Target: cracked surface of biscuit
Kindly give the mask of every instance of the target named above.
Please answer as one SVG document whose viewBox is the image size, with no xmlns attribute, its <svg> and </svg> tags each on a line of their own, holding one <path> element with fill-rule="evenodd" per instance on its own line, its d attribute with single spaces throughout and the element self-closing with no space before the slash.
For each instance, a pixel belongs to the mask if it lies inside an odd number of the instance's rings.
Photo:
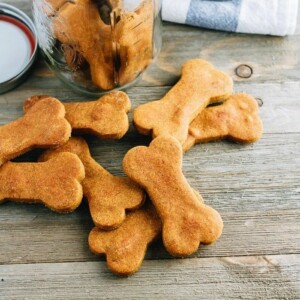
<svg viewBox="0 0 300 300">
<path fill-rule="evenodd" d="M 129 126 L 129 122 L 127 113 L 130 111 L 131 105 L 130 100 L 126 93 L 119 91 L 115 92 L 109 93 L 95 101 L 79 102 L 74 102 L 62 103 L 65 107 L 66 113 L 65 117 L 71 125 L 72 129 L 75 133 L 87 133 L 92 134 L 102 139 L 119 139 L 123 137 L 128 130 Z M 35 95 L 25 100 L 24 107 L 24 111 L 26 111 L 38 102 L 45 98 L 50 97 L 46 95 Z"/>
<path fill-rule="evenodd" d="M 59 146 L 65 143 L 69 138 L 71 134 L 71 127 L 65 118 L 65 108 L 57 99 L 49 97 L 41 101 L 35 106 L 29 109 L 23 116 L 16 120 L 0 127 L 0 165 L 7 161 L 16 157 L 34 148 L 43 148 Z"/>
<path fill-rule="evenodd" d="M 85 175 L 83 165 L 78 157 L 71 153 L 62 153 L 46 162 L 32 163 L 20 163 L 8 162 L 0 168 L 0 202 L 7 200 L 31 203 L 42 203 L 49 208 L 54 211 L 62 213 L 70 212 L 76 209 L 80 204 L 82 200 L 82 187 L 80 183 L 83 179 Z"/>
<path fill-rule="evenodd" d="M 72 137 L 66 144 L 56 149 L 44 152 L 40 158 L 43 161 L 55 156 L 62 152 L 70 152 L 76 154 L 81 160 L 85 168 L 86 176 L 82 183 L 84 196 L 87 198 L 91 215 L 94 223 L 96 226 L 107 230 L 113 229 L 121 225 L 121 223 L 125 220 L 126 210 L 133 210 L 138 208 L 144 203 L 144 193 L 139 186 L 127 177 L 122 177 L 114 176 L 106 170 L 91 157 L 88 146 L 83 138 L 76 137 Z"/>
<path fill-rule="evenodd" d="M 200 59 L 195 59 L 187 61 L 183 66 L 181 78 L 175 86 L 160 100 L 147 103 L 140 106 L 135 109 L 133 117 L 133 121 L 136 128 L 141 134 L 152 134 L 153 139 L 160 135 L 171 135 L 177 139 L 182 145 L 187 138 L 189 125 L 193 120 L 208 104 L 228 98 L 232 92 L 233 84 L 232 79 L 224 73 L 216 69 L 209 63 Z"/>
<path fill-rule="evenodd" d="M 128 276 L 139 270 L 145 255 L 148 245 L 160 235 L 161 229 L 161 222 L 155 210 L 152 206 L 148 205 L 141 209 L 129 214 L 123 224 L 115 230 L 111 231 L 104 231 L 98 228 L 95 228 L 90 232 L 88 241 L 90 249 L 93 253 L 106 256 L 107 264 L 110 270 L 118 275 Z"/>
<path fill-rule="evenodd" d="M 149 147 L 142 146 L 136 147 L 128 151 L 123 160 L 123 167 L 126 174 L 133 180 L 145 188 L 159 215 L 162 220 L 163 228 L 162 235 L 164 244 L 167 250 L 171 255 L 182 257 L 192 254 L 198 249 L 200 243 L 208 244 L 217 240 L 220 236 L 222 232 L 223 224 L 221 217 L 217 211 L 199 201 L 199 197 L 189 185 L 181 170 L 182 160 L 182 148 L 180 143 L 176 139 L 171 136 L 160 136 L 153 140 Z"/>
<path fill-rule="evenodd" d="M 217 106 L 208 107 L 199 114 L 189 126 L 189 134 L 187 139 L 183 146 L 184 151 L 189 150 L 195 143 L 203 143 L 217 140 L 226 139 L 241 143 L 253 143 L 261 138 L 263 127 L 258 111 L 258 105 L 255 99 L 251 96 L 244 93 L 233 95 L 227 100 L 224 103 Z"/>
</svg>

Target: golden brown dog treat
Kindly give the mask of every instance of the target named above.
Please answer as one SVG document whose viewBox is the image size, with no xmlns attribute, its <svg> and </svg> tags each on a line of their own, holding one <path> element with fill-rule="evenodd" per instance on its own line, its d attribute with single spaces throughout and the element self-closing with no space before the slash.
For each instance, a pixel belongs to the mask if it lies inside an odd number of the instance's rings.
<svg viewBox="0 0 300 300">
<path fill-rule="evenodd" d="M 102 139 L 119 139 L 123 137 L 128 130 L 129 126 L 129 122 L 127 114 L 131 108 L 131 104 L 129 98 L 126 93 L 119 91 L 107 94 L 95 101 L 83 102 L 77 102 L 63 103 L 66 110 L 66 118 L 71 125 L 74 132 L 77 133 L 87 133 L 95 135 Z M 35 104 L 35 103 L 48 96 L 44 95 L 36 95 L 27 99 L 24 104 L 24 110 L 26 111 Z"/>
<path fill-rule="evenodd" d="M 65 143 L 69 138 L 71 134 L 71 126 L 64 117 L 65 115 L 65 108 L 57 99 L 51 98 L 47 98 L 28 110 L 24 116 L 12 122 L 0 127 L 0 165 L 7 161 L 16 157 L 34 148 L 39 148 L 37 147 L 45 148 L 58 146 Z"/>
<path fill-rule="evenodd" d="M 153 23 L 152 0 L 144 0 L 135 10 L 128 12 L 123 1 L 114 0 L 110 1 L 76 0 L 65 1 L 61 0 L 47 0 L 50 6 L 47 10 L 47 14 L 53 15 L 54 21 L 54 35 L 63 46 L 65 59 L 69 67 L 74 71 L 80 68 L 82 62 L 88 62 L 93 83 L 101 89 L 108 90 L 120 85 L 124 85 L 134 80 L 150 63 L 153 56 L 152 49 Z"/>
<path fill-rule="evenodd" d="M 94 84 L 104 90 L 108 90 L 114 88 L 114 69 L 111 38 L 111 26 L 107 24 L 100 18 L 97 1 L 87 0 L 74 0 L 74 3 L 67 3 L 60 8 L 53 22 L 54 26 L 54 33 L 57 39 L 63 44 L 73 46 L 84 58 L 88 62 L 90 66 L 91 77 Z"/>
<path fill-rule="evenodd" d="M 85 174 L 83 165 L 78 157 L 71 153 L 61 153 L 47 162 L 37 163 L 18 163 L 8 162 L 0 168 L 0 201 L 9 200 L 20 202 L 35 203 L 42 203 L 52 210 L 61 213 L 71 212 L 76 209 L 82 201 L 82 187 L 80 183 L 83 179 Z"/>
<path fill-rule="evenodd" d="M 113 9 L 117 8 L 121 8 L 123 4 L 123 0 L 110 0 L 106 2 L 110 2 L 109 3 Z"/>
<path fill-rule="evenodd" d="M 209 63 L 200 59 L 194 59 L 187 62 L 183 65 L 181 79 L 161 100 L 147 103 L 138 107 L 134 112 L 133 119 L 136 129 L 142 134 L 152 134 L 153 138 L 162 135 L 168 134 L 178 139 L 182 145 L 187 138 L 189 125 L 193 120 L 208 104 L 222 100 L 229 97 L 232 92 L 233 84 L 232 79 L 224 73 L 216 69 Z"/>
<path fill-rule="evenodd" d="M 52 10 L 52 12 L 55 12 L 61 9 L 62 7 L 68 3 L 75 3 L 74 0 L 47 0 L 44 2 L 46 2 L 51 6 Z M 47 7 L 45 4 L 44 6 L 47 8 Z"/>
<path fill-rule="evenodd" d="M 67 64 L 71 69 L 73 71 L 75 71 L 81 69 L 87 69 L 88 67 L 87 61 L 84 58 L 77 50 L 77 49 L 72 46 L 68 45 L 61 45 L 62 50 L 63 48 L 65 60 Z"/>
<path fill-rule="evenodd" d="M 87 198 L 92 218 L 95 225 L 106 230 L 118 227 L 125 220 L 125 211 L 139 208 L 144 203 L 144 193 L 139 186 L 128 178 L 114 176 L 107 171 L 91 157 L 88 146 L 84 139 L 77 137 L 72 137 L 66 144 L 52 151 L 51 150 L 44 152 L 40 159 L 42 161 L 54 156 L 61 152 L 71 152 L 78 155 L 84 165 L 86 173 L 86 176 L 82 183 L 84 196 Z"/>
<path fill-rule="evenodd" d="M 119 77 L 118 80 L 120 85 L 124 85 L 134 80 L 150 63 L 153 56 L 152 42 L 153 30 L 153 8 L 152 10 L 153 0 L 144 0 L 141 4 L 135 11 L 120 13 L 120 21 L 116 24 L 115 33 L 118 38 L 118 42 L 120 46 L 119 52 L 121 65 L 118 73 Z"/>
<path fill-rule="evenodd" d="M 160 136 L 153 140 L 149 147 L 140 146 L 132 149 L 125 155 L 123 162 L 123 167 L 126 174 L 132 179 L 145 188 L 159 215 L 162 220 L 163 228 L 162 236 L 164 244 L 168 252 L 172 255 L 181 257 L 189 255 L 196 251 L 201 243 L 208 244 L 217 240 L 221 236 L 223 225 L 222 220 L 219 213 L 199 200 L 199 197 L 189 185 L 181 170 L 182 158 L 182 149 L 180 143 L 176 139 L 171 136 Z"/>
<path fill-rule="evenodd" d="M 106 256 L 108 268 L 114 273 L 118 275 L 128 276 L 136 272 L 140 267 L 145 256 L 148 245 L 160 235 L 161 231 L 161 222 L 156 212 L 153 207 L 148 206 L 134 212 L 130 213 L 120 227 L 112 231 L 104 231 L 98 228 L 95 228 L 90 232 L 88 241 L 90 249 L 93 253 Z"/>
<path fill-rule="evenodd" d="M 74 3 L 74 1 L 72 0 L 47 0 L 45 1 L 42 2 L 44 3 L 40 4 L 40 6 L 43 10 L 43 11 L 47 16 L 51 17 L 55 16 L 58 10 L 62 8 L 65 4 L 70 3 Z"/>
<path fill-rule="evenodd" d="M 256 101 L 252 96 L 243 93 L 233 95 L 221 105 L 209 107 L 202 111 L 189 126 L 189 133 L 188 138 L 182 148 L 186 151 L 192 147 L 196 143 L 202 143 L 224 139 L 229 139 L 241 143 L 252 143 L 260 139 L 262 132 L 262 122 L 258 113 L 258 105 Z"/>
</svg>

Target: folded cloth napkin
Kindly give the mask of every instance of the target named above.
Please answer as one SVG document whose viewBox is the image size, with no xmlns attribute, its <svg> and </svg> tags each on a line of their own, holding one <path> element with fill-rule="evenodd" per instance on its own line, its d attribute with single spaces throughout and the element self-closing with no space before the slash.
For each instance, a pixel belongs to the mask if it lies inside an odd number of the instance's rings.
<svg viewBox="0 0 300 300">
<path fill-rule="evenodd" d="M 281 36 L 294 34 L 297 23 L 298 0 L 163 0 L 162 7 L 162 16 L 163 20 L 168 21 L 196 26 L 225 31 L 259 34 L 265 34 Z"/>
</svg>

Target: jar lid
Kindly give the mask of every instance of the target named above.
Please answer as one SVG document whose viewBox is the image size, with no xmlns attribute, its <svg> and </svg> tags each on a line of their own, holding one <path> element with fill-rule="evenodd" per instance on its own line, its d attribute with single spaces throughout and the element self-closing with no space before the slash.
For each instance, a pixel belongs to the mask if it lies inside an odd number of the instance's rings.
<svg viewBox="0 0 300 300">
<path fill-rule="evenodd" d="M 0 36 L 1 40 L 0 55 L 0 94 L 12 89 L 22 82 L 30 70 L 36 58 L 38 45 L 36 29 L 30 18 L 20 10 L 10 5 L 4 3 L 0 3 Z"/>
</svg>

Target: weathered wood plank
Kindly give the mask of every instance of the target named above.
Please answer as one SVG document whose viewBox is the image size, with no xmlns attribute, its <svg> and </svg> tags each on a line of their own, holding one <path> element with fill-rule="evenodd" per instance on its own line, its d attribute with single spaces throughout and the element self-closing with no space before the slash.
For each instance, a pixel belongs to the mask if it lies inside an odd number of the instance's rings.
<svg viewBox="0 0 300 300">
<path fill-rule="evenodd" d="M 86 208 L 81 208 L 71 215 L 65 216 L 60 216 L 48 213 L 44 208 L 40 207 L 31 209 L 22 205 L 17 206 L 7 204 L 3 206 L 4 216 L 1 215 L 0 237 L 1 241 L 0 264 L 45 263 L 82 261 L 92 261 L 96 258 L 90 253 L 87 243 L 88 233 L 93 226 Z M 268 211 L 262 211 L 239 213 L 221 213 L 224 220 L 224 231 L 220 240 L 215 244 L 208 246 L 202 246 L 192 257 L 204 257 L 256 255 L 300 254 L 299 216 L 300 210 Z M 150 247 L 146 259 L 154 260 L 172 258 L 165 250 L 160 240 Z M 13 222 L 13 214 L 22 220 Z"/>
<path fill-rule="evenodd" d="M 288 193 L 290 201 L 299 200 L 300 164 L 300 134 L 297 133 L 281 135 L 265 134 L 259 142 L 252 145 L 240 145 L 224 141 L 197 145 L 183 156 L 183 171 L 192 186 L 207 194 L 208 196 L 220 193 L 237 193 L 237 197 L 251 197 L 251 193 L 270 193 L 272 200 L 276 193 L 279 193 L 283 202 L 286 198 L 284 192 Z M 106 168 L 115 175 L 123 175 L 122 166 L 122 161 L 126 152 L 133 147 L 138 145 L 147 144 L 149 140 L 131 131 L 123 140 L 117 141 L 101 141 L 96 138 L 92 137 L 87 138 L 91 151 L 93 157 Z M 41 151 L 36 151 L 18 158 L 19 161 L 34 160 Z M 284 205 L 276 196 L 276 205 Z M 262 204 L 260 200 L 255 208 L 260 209 Z M 266 205 L 270 209 L 274 206 Z M 222 208 L 226 203 L 221 203 Z M 217 202 L 212 205 L 218 205 L 218 200 Z"/>
<path fill-rule="evenodd" d="M 130 278 L 117 278 L 108 271 L 104 262 L 49 264 L 23 265 L 16 265 L 0 266 L 0 291 L 1 299 L 113 299 L 239 299 L 300 299 L 300 255 L 282 255 L 280 256 L 236 257 L 220 258 L 148 261 L 144 262 L 139 272 Z"/>
<path fill-rule="evenodd" d="M 244 146 L 226 142 L 201 145 L 196 146 L 184 156 L 183 165 L 184 172 L 192 186 L 200 191 L 206 202 L 220 211 L 224 219 L 225 225 L 224 234 L 219 243 L 215 245 L 201 249 L 195 256 L 227 256 L 255 254 L 267 254 L 299 253 L 300 247 L 300 234 L 298 228 L 300 221 L 300 134 L 265 134 L 259 143 L 248 146 Z M 0 253 L 0 263 L 27 262 L 42 262 L 79 261 L 92 259 L 86 243 L 88 233 L 92 226 L 87 207 L 83 207 L 73 214 L 60 216 L 50 212 L 46 209 L 39 206 L 30 206 L 8 203 L 0 205 L 0 238 L 3 244 Z M 123 157 L 127 150 L 138 144 L 145 144 L 148 140 L 142 137 L 138 138 L 132 130 L 124 140 L 107 142 L 101 141 L 94 138 L 89 138 L 92 153 L 96 159 L 115 175 L 122 175 L 121 164 Z M 149 252 L 148 259 L 169 257 L 158 243 L 157 250 Z M 25 160 L 28 156 L 21 158 Z"/>
<path fill-rule="evenodd" d="M 299 103 L 300 95 L 300 82 L 293 83 L 240 83 L 236 84 L 235 92 L 246 92 L 258 98 L 262 99 L 263 105 L 260 110 L 261 117 L 264 124 L 264 133 L 283 133 L 300 132 L 300 124 L 299 120 L 300 112 L 300 107 Z M 87 98 L 85 96 L 77 95 L 70 90 L 59 83 L 54 79 L 53 81 L 46 78 L 37 79 L 39 78 L 32 77 L 24 85 L 12 92 L 0 96 L 0 124 L 6 123 L 18 117 L 22 114 L 22 106 L 23 102 L 26 98 L 35 94 L 48 94 L 57 98 L 63 101 L 76 101 Z M 168 91 L 170 87 L 135 87 L 127 91 L 131 99 L 133 108 L 143 103 L 159 99 Z"/>
<path fill-rule="evenodd" d="M 224 218 L 225 226 L 223 237 L 217 244 L 209 247 L 203 247 L 195 256 L 226 256 L 256 254 L 300 253 L 300 236 L 298 228 L 300 221 L 300 192 L 299 188 L 300 176 L 299 148 L 300 134 L 290 134 L 279 140 L 277 135 L 266 135 L 261 142 L 252 146 L 239 146 L 229 143 L 215 143 L 197 146 L 184 157 L 183 168 L 186 175 L 191 184 L 201 192 L 206 202 L 218 209 Z M 0 254 L 0 263 L 27 262 L 46 262 L 82 260 L 88 260 L 93 259 L 87 248 L 86 242 L 88 233 L 92 226 L 86 204 L 77 211 L 69 215 L 57 215 L 39 206 L 34 206 L 6 203 L 0 206 L 0 238 L 3 244 Z M 121 141 L 108 143 L 90 139 L 91 148 L 95 158 L 116 175 L 122 174 L 120 165 L 124 154 L 128 149 L 140 142 L 129 136 L 128 142 L 125 147 Z M 148 255 L 149 259 L 169 257 L 159 243 Z"/>
</svg>

